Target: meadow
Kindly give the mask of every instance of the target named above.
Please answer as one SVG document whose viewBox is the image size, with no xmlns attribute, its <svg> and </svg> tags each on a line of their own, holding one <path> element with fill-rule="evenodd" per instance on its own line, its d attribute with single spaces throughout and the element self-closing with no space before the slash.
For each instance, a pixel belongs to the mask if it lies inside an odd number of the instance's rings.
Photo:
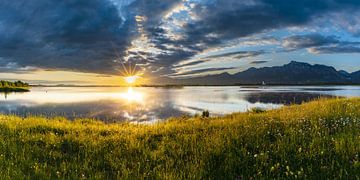
<svg viewBox="0 0 360 180">
<path fill-rule="evenodd" d="M 320 179 L 327 178 L 360 179 L 360 98 L 354 98 L 350 99 L 340 98 L 338 99 L 321 99 L 300 105 L 293 105 L 274 110 L 266 111 L 255 110 L 250 112 L 232 114 L 222 117 L 215 117 L 211 118 L 199 116 L 193 117 L 172 118 L 165 121 L 149 125 L 125 123 L 119 124 L 106 124 L 99 121 L 87 119 L 80 119 L 73 121 L 60 117 L 48 119 L 41 117 L 30 117 L 24 118 L 6 115 L 0 115 L 0 173 L 1 179 L 16 179 L 24 177 L 51 179 L 56 178 L 71 178 L 123 179 L 146 178 L 184 179 L 238 179 L 261 178 L 301 178 Z"/>
</svg>

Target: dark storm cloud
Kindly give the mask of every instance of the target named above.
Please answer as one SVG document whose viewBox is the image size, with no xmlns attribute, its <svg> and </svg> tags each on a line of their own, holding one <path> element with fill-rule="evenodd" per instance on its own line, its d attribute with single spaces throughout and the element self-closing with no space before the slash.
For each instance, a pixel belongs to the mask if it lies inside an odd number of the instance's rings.
<svg viewBox="0 0 360 180">
<path fill-rule="evenodd" d="M 296 49 L 307 48 L 317 46 L 329 45 L 334 44 L 340 43 L 340 39 L 339 41 L 338 38 L 333 36 L 325 36 L 318 34 L 309 34 L 305 35 L 298 35 L 289 37 L 284 39 L 282 46 L 288 49 Z"/>
<path fill-rule="evenodd" d="M 172 55 L 168 55 L 164 54 L 157 56 L 157 58 L 152 64 L 152 66 L 159 67 L 163 68 L 160 70 L 162 71 L 157 71 L 157 74 L 170 74 L 174 72 L 171 68 L 174 63 L 180 61 L 178 60 L 183 60 L 196 54 L 193 52 L 184 51 L 180 50 L 176 50 L 178 51 L 174 51 Z"/>
<path fill-rule="evenodd" d="M 227 41 L 277 29 L 289 27 L 303 27 L 320 16 L 325 17 L 328 13 L 341 12 L 351 13 L 359 10 L 360 0 L 253 0 L 249 1 L 229 0 L 212 0 L 194 1 L 190 7 L 188 2 L 177 0 L 120 0 L 125 6 L 120 8 L 109 0 L 39 0 L 35 1 L 21 0 L 12 1 L 0 0 L 0 60 L 4 63 L 15 63 L 20 67 L 38 67 L 48 69 L 57 69 L 108 74 L 117 73 L 121 66 L 119 61 L 114 61 L 115 56 L 114 49 L 119 53 L 120 58 L 132 54 L 130 60 L 142 64 L 148 64 L 156 69 L 162 69 L 156 73 L 167 74 L 175 73 L 171 66 L 202 52 L 210 47 L 226 44 Z M 177 21 L 176 16 L 164 21 L 164 16 L 183 2 L 188 7 L 187 11 L 193 19 L 186 19 L 176 31 L 180 32 L 182 38 L 175 38 L 167 31 L 173 27 L 166 22 Z M 299 43 L 286 46 L 292 48 L 306 48 L 318 46 L 324 48 L 325 44 L 338 43 L 334 37 L 326 37 L 314 36 L 308 37 L 312 41 L 307 43 L 307 39 L 288 39 Z M 129 47 L 133 46 L 132 41 L 141 35 L 148 37 L 149 43 L 163 53 L 155 54 L 140 51 L 136 52 L 127 51 Z M 138 16 L 144 17 L 141 21 L 136 22 Z M 339 49 L 349 53 L 355 50 Z M 244 58 L 241 53 L 238 58 Z"/>
<path fill-rule="evenodd" d="M 118 64 L 113 62 L 114 52 L 110 42 L 114 42 L 113 46 L 121 52 L 129 42 L 131 35 L 127 29 L 131 24 L 129 23 L 120 27 L 124 22 L 119 16 L 116 7 L 107 1 L 99 0 L 74 1 L 66 0 L 62 1 L 54 0 L 40 0 L 36 1 L 19 0 L 15 1 L 0 1 L 0 56 L 9 61 L 16 63 L 20 66 L 34 66 L 43 68 L 60 69 L 89 72 L 112 73 L 115 71 Z"/>
<path fill-rule="evenodd" d="M 341 53 L 359 53 L 360 47 L 359 48 L 360 42 L 344 41 L 338 39 L 338 37 L 332 36 L 325 36 L 318 34 L 308 34 L 306 35 L 299 35 L 288 37 L 283 40 L 282 46 L 288 49 L 293 50 L 297 50 L 305 48 L 308 48 L 309 52 L 316 54 L 320 54 Z"/>
<path fill-rule="evenodd" d="M 147 18 L 146 24 L 147 24 L 146 28 L 150 28 L 149 29 L 157 27 L 157 26 L 159 22 L 168 10 L 173 8 L 175 6 L 182 2 L 181 0 L 135 0 L 129 7 L 129 8 L 132 12 L 129 13 L 144 16 Z"/>
<path fill-rule="evenodd" d="M 11 73 L 24 74 L 28 74 L 33 72 L 34 71 L 38 70 L 38 68 L 29 66 L 25 67 L 19 67 L 18 64 L 10 62 L 11 63 L 4 63 L 5 61 L 0 58 L 0 72 L 3 73 Z"/>
<path fill-rule="evenodd" d="M 202 38 L 203 34 L 216 33 L 223 38 L 228 38 L 241 37 L 271 29 L 284 27 L 305 25 L 307 23 L 317 16 L 322 15 L 328 12 L 341 11 L 345 9 L 354 10 L 360 7 L 360 1 L 354 0 L 349 0 L 345 1 L 339 0 L 300 0 L 258 0 L 248 1 L 229 0 L 225 1 L 216 1 L 207 5 L 197 5 L 194 11 L 197 12 L 200 20 L 188 25 L 188 30 L 196 38 Z"/>
<path fill-rule="evenodd" d="M 224 1 L 216 0 L 205 3 L 198 3 L 191 11 L 196 17 L 195 21 L 186 23 L 183 27 L 184 33 L 184 38 L 180 40 L 170 40 L 165 38 L 162 34 L 150 32 L 159 44 L 166 43 L 171 43 L 175 46 L 181 45 L 188 48 L 197 43 L 204 44 L 199 47 L 199 52 L 210 47 L 224 43 L 228 40 L 248 36 L 254 34 L 276 29 L 288 27 L 300 27 L 305 26 L 318 17 L 334 12 L 341 12 L 345 10 L 352 11 L 358 10 L 360 6 L 360 1 L 352 0 L 343 1 L 339 0 L 320 0 L 316 1 L 310 0 L 260 0 L 248 1 L 228 0 Z M 169 55 L 170 64 L 175 64 L 191 56 L 175 54 L 177 55 Z M 216 36 L 208 36 L 214 34 Z"/>
</svg>

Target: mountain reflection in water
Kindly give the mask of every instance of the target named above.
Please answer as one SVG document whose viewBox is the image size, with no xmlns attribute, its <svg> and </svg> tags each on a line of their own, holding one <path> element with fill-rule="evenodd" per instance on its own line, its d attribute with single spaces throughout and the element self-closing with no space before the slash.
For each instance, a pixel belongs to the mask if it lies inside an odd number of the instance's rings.
<svg viewBox="0 0 360 180">
<path fill-rule="evenodd" d="M 286 105 L 293 104 L 298 104 L 316 99 L 323 98 L 332 98 L 337 96 L 317 93 L 301 92 L 260 92 L 258 93 L 253 93 L 249 94 L 244 98 L 248 101 L 252 103 L 260 102 L 261 103 L 265 103 L 282 104 Z"/>
</svg>

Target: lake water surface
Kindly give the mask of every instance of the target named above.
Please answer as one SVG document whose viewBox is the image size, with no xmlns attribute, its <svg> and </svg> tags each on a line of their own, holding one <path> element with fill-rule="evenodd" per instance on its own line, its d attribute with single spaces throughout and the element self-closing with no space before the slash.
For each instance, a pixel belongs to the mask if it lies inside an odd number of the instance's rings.
<svg viewBox="0 0 360 180">
<path fill-rule="evenodd" d="M 93 118 L 102 120 L 106 122 L 118 122 L 122 121 L 143 122 L 152 122 L 165 119 L 169 117 L 175 116 L 200 114 L 204 110 L 209 110 L 211 115 L 221 115 L 236 112 L 242 112 L 256 107 L 257 108 L 269 109 L 278 108 L 286 104 L 299 103 L 322 97 L 332 97 L 336 96 L 347 97 L 360 97 L 360 86 L 223 86 L 207 87 L 158 88 L 152 87 L 91 87 L 33 87 L 30 92 L 22 93 L 0 94 L 0 113 L 7 114 L 14 114 L 22 116 L 39 115 L 48 117 L 59 116 L 64 116 L 71 119 L 80 118 Z"/>
</svg>

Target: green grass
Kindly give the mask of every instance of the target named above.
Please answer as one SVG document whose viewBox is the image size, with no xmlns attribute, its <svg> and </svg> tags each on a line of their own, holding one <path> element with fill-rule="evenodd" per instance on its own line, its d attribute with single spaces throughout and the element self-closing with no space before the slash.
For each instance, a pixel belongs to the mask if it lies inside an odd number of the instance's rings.
<svg viewBox="0 0 360 180">
<path fill-rule="evenodd" d="M 58 178 L 123 178 L 127 179 L 140 178 L 193 179 L 201 179 L 296 178 L 305 178 L 320 179 L 327 178 L 360 179 L 360 98 L 353 99 L 342 99 L 320 100 L 301 105 L 294 105 L 271 111 L 255 111 L 247 113 L 237 113 L 220 118 L 195 118 L 171 119 L 166 122 L 150 125 L 118 124 L 104 124 L 98 121 L 86 120 L 79 120 L 72 122 L 62 118 L 47 119 L 39 117 L 19 118 L 21 117 L 0 115 L 0 179 L 20 179 L 24 176 L 49 179 Z"/>
</svg>

